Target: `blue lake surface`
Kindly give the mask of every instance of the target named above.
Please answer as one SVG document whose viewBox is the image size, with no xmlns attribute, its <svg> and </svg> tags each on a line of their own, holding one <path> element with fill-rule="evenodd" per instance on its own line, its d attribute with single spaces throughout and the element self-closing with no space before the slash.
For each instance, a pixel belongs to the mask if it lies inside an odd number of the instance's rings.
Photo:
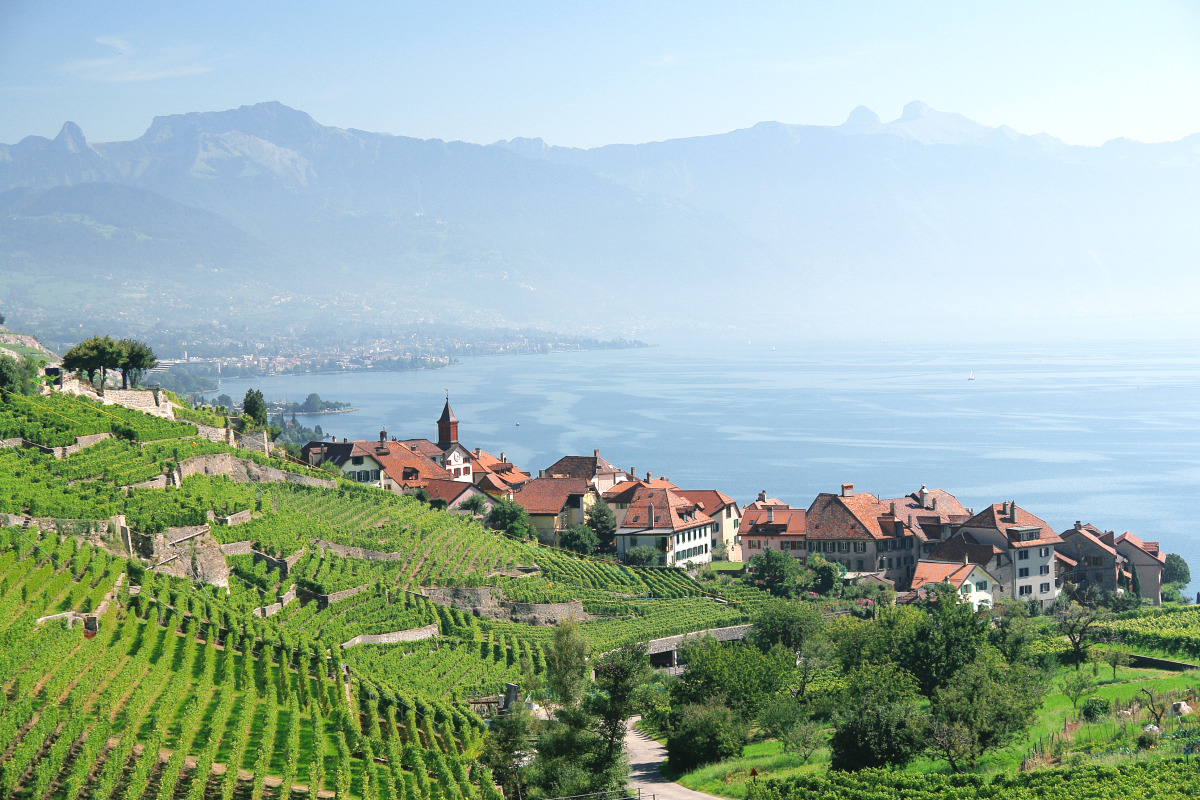
<svg viewBox="0 0 1200 800">
<path fill-rule="evenodd" d="M 260 388 L 268 399 L 303 400 L 309 392 L 354 404 L 358 412 L 301 418 L 340 438 L 376 438 L 382 428 L 395 438 L 436 438 L 435 422 L 448 389 L 462 444 L 500 454 L 534 474 L 566 454 L 590 454 L 594 448 L 615 465 L 665 477 L 685 488 L 718 488 L 744 504 L 760 492 L 806 508 L 820 491 L 836 492 L 843 482 L 881 496 L 899 496 L 925 486 L 948 490 L 969 508 L 1012 499 L 1062 532 L 1077 520 L 1159 542 L 1200 571 L 1200 539 L 1193 516 L 1200 476 L 1200 353 L 1193 343 L 1137 343 L 1107 346 L 942 348 L 890 345 L 777 347 L 755 342 L 715 348 L 709 345 L 469 359 L 449 369 L 411 372 L 309 375 L 223 381 L 220 391 L 239 399 L 248 387 Z"/>
</svg>

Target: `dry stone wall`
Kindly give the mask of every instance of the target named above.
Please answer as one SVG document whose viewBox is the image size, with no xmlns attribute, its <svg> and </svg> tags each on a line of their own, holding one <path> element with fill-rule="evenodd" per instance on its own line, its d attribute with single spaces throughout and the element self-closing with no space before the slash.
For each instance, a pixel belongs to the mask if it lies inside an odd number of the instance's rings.
<svg viewBox="0 0 1200 800">
<path fill-rule="evenodd" d="M 225 555 L 252 555 L 252 542 L 248 541 L 242 541 L 240 542 L 228 543 L 220 546 L 221 552 Z"/>
<path fill-rule="evenodd" d="M 180 480 L 193 475 L 225 475 L 238 482 L 287 482 L 327 489 L 336 488 L 336 481 L 289 472 L 273 467 L 261 465 L 249 459 L 242 459 L 228 453 L 192 457 L 179 463 L 178 474 Z"/>
<path fill-rule="evenodd" d="M 297 595 L 294 587 L 281 596 L 278 602 L 261 608 L 254 609 L 252 613 L 260 617 L 266 618 L 278 613 L 290 603 L 297 599 Z"/>
<path fill-rule="evenodd" d="M 370 588 L 370 584 L 365 584 L 360 586 L 325 595 L 321 595 L 317 596 L 318 604 L 318 610 L 322 610 L 330 605 L 358 594 Z"/>
<path fill-rule="evenodd" d="M 492 587 L 455 587 L 451 588 L 426 588 L 423 594 L 433 602 L 466 611 L 476 616 L 535 625 L 554 625 L 561 621 L 569 619 L 585 621 L 589 618 L 584 610 L 582 602 L 577 600 L 565 603 L 541 604 L 520 603 L 501 599 L 498 590 Z"/>
<path fill-rule="evenodd" d="M 409 557 L 405 553 L 375 551 L 357 547 L 341 545 L 318 539 L 313 542 L 316 547 L 323 552 L 328 551 L 343 557 L 348 557 L 371 561 L 394 561 L 405 560 Z"/>
<path fill-rule="evenodd" d="M 359 635 L 340 645 L 343 650 L 359 644 L 391 644 L 423 640 L 440 636 L 439 626 L 435 623 L 424 627 L 374 635 Z"/>
</svg>

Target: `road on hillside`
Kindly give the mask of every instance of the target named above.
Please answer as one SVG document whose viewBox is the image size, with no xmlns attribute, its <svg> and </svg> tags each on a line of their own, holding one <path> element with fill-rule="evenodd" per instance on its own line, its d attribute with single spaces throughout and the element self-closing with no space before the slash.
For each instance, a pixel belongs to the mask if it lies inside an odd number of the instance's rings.
<svg viewBox="0 0 1200 800">
<path fill-rule="evenodd" d="M 658 768 L 660 763 L 666 758 L 665 748 L 655 740 L 635 729 L 634 724 L 641 718 L 635 716 L 628 721 L 625 742 L 630 765 L 630 774 L 629 785 L 632 790 L 641 790 L 643 799 L 653 794 L 658 800 L 723 800 L 712 795 L 694 791 L 668 780 L 661 775 Z"/>
</svg>

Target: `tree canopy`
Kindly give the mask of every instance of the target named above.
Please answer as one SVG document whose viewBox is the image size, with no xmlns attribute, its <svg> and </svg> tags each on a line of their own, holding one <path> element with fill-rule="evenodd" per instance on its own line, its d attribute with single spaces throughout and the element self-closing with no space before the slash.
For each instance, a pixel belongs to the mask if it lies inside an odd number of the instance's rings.
<svg viewBox="0 0 1200 800">
<path fill-rule="evenodd" d="M 267 407 L 262 392 L 252 388 L 248 389 L 243 399 L 243 416 L 249 419 L 255 425 L 264 427 L 267 423 Z"/>
<path fill-rule="evenodd" d="M 1178 584 L 1185 585 L 1191 582 L 1189 565 L 1180 555 L 1173 553 L 1167 553 L 1165 560 L 1165 564 L 1162 575 L 1162 582 L 1165 584 Z"/>
<path fill-rule="evenodd" d="M 136 387 L 144 373 L 158 365 L 157 359 L 151 348 L 147 344 L 131 339 L 122 339 L 116 343 L 117 359 L 115 366 L 122 372 L 122 388 Z"/>
</svg>

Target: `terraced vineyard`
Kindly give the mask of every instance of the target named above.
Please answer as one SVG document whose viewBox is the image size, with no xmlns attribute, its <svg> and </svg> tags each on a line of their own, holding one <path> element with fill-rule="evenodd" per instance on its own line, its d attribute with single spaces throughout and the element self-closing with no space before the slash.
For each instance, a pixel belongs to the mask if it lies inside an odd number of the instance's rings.
<svg viewBox="0 0 1200 800">
<path fill-rule="evenodd" d="M 224 628 L 214 605 L 174 582 L 150 580 L 137 597 L 113 591 L 127 563 L 72 539 L 32 541 L 28 532 L 9 529 L 0 535 L 0 739 L 7 745 L 0 758 L 0 795 L 29 797 L 152 798 L 262 796 L 269 785 L 278 796 L 321 790 L 364 798 L 479 798 L 482 791 L 468 780 L 462 756 L 473 757 L 481 733 L 478 719 L 447 704 L 384 692 L 343 676 L 339 652 L 256 637 L 247 627 Z M 46 613 L 94 608 L 98 597 L 116 594 L 116 601 L 107 603 L 93 639 L 59 619 L 36 624 Z M 484 775 L 482 796 L 494 796 Z"/>
<path fill-rule="evenodd" d="M 1169 608 L 1143 609 L 1133 614 L 1125 614 L 1103 626 L 1106 632 L 1114 635 L 1133 647 L 1150 649 L 1193 659 L 1200 658 L 1200 607 L 1187 606 Z"/>
<path fill-rule="evenodd" d="M 75 437 L 103 433 L 111 433 L 141 442 L 195 436 L 198 430 L 188 422 L 175 422 L 120 406 L 106 406 L 83 397 L 55 393 L 49 396 L 28 397 L 8 392 L 0 392 L 0 439 L 20 438 L 45 447 L 59 447 L 75 444 Z"/>
</svg>

